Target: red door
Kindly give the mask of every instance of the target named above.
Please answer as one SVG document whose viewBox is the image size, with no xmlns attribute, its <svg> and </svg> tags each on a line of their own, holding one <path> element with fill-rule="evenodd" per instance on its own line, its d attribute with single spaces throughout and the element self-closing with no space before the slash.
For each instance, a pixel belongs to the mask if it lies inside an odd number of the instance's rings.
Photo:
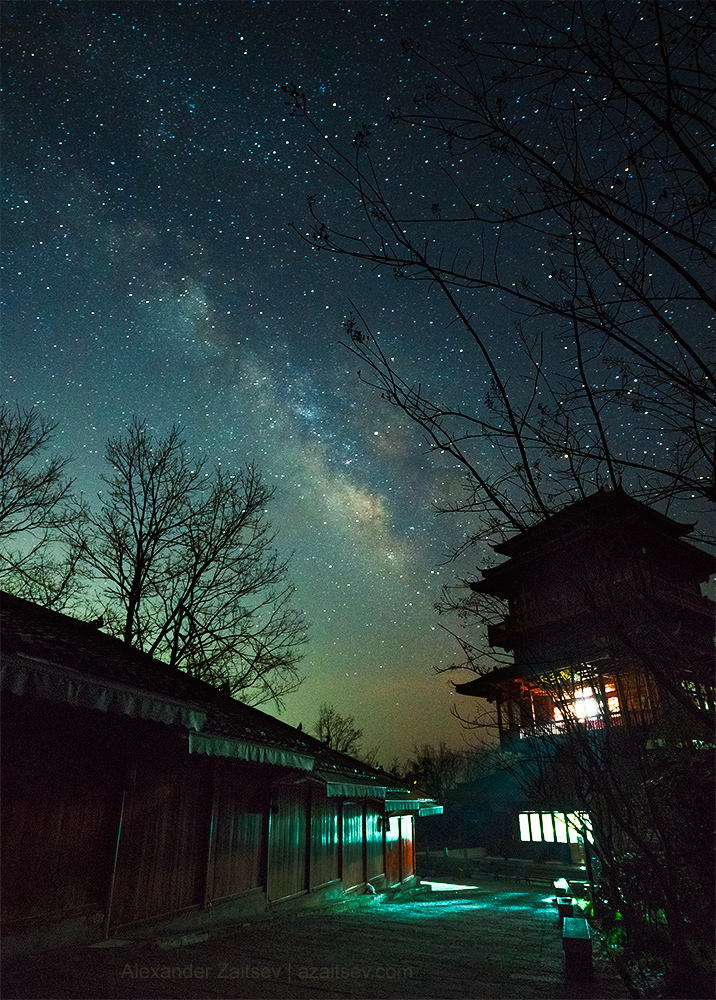
<svg viewBox="0 0 716 1000">
<path fill-rule="evenodd" d="M 401 879 L 400 852 L 400 842 L 401 817 L 391 816 L 387 822 L 385 844 L 385 870 L 387 885 L 395 885 L 400 883 Z"/>
</svg>

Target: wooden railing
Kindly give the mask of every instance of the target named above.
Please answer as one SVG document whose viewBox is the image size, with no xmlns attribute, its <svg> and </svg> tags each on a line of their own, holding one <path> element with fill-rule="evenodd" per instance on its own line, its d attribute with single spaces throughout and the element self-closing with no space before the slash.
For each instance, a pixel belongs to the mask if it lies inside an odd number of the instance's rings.
<svg viewBox="0 0 716 1000">
<path fill-rule="evenodd" d="M 516 726 L 503 728 L 503 732 L 518 735 L 520 739 L 535 738 L 542 738 L 546 736 L 564 734 L 577 727 L 589 731 L 602 731 L 611 727 L 625 728 L 633 726 L 638 727 L 651 724 L 654 720 L 654 712 L 650 709 L 625 711 L 611 714 L 607 717 L 602 716 L 581 720 L 575 718 L 567 720 L 539 723 L 532 727 Z"/>
</svg>

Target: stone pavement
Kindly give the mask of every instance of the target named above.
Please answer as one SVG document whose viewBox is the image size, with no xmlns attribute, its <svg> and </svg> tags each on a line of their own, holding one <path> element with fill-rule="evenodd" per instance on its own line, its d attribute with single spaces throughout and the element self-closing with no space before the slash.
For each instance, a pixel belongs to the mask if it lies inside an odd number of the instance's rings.
<svg viewBox="0 0 716 1000">
<path fill-rule="evenodd" d="M 83 947 L 9 961 L 3 965 L 2 1000 L 99 998 L 103 1000 L 212 1000 L 269 1000 L 371 998 L 434 1000 L 441 998 L 494 998 L 501 1000 L 540 1000 L 545 997 L 572 1000 L 620 1000 L 630 995 L 611 964 L 595 949 L 595 980 L 587 985 L 564 981 L 561 939 L 551 895 L 546 888 L 505 882 L 482 882 L 470 890 L 433 892 L 423 897 L 389 902 L 378 896 L 328 912 L 288 913 L 248 924 L 225 927 L 190 939 L 158 940 L 133 936 L 107 947 Z"/>
</svg>

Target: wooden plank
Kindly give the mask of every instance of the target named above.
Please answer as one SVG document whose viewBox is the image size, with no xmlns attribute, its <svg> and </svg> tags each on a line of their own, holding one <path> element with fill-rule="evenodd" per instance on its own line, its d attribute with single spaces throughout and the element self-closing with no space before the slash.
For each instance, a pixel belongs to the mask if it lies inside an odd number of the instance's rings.
<svg viewBox="0 0 716 1000">
<path fill-rule="evenodd" d="M 401 857 L 400 834 L 401 830 L 400 817 L 392 815 L 387 821 L 385 836 L 385 870 L 387 885 L 397 885 L 401 880 Z"/>
<path fill-rule="evenodd" d="M 311 804 L 310 882 L 312 888 L 340 878 L 340 800 L 335 797 L 328 797 L 325 788 L 316 787 L 312 788 Z"/>
<path fill-rule="evenodd" d="M 344 802 L 342 814 L 343 834 L 342 859 L 342 876 L 344 889 L 355 887 L 365 881 L 364 866 L 363 819 L 363 803 Z"/>
<path fill-rule="evenodd" d="M 270 790 L 268 769 L 254 765 L 218 760 L 215 779 L 216 796 L 215 839 L 212 891 L 211 899 L 218 900 L 265 885 L 265 862 L 263 849 Z"/>
<path fill-rule="evenodd" d="M 366 879 L 369 880 L 385 872 L 382 829 L 383 823 L 382 809 L 378 804 L 367 802 L 365 814 L 365 844 L 366 866 Z"/>
<path fill-rule="evenodd" d="M 400 817 L 401 822 L 400 827 L 400 857 L 401 881 L 406 879 L 414 874 L 414 821 L 412 815 L 405 815 Z"/>
<path fill-rule="evenodd" d="M 98 747 L 93 732 L 83 732 L 64 706 L 23 704 L 11 694 L 3 694 L 2 754 L 3 783 L 0 797 L 3 923 L 34 917 L 51 917 L 104 909 L 108 892 L 113 854 L 113 832 L 116 828 L 122 792 L 118 765 Z"/>
<path fill-rule="evenodd" d="M 144 761 L 137 769 L 136 785 L 127 799 L 124 825 L 119 851 L 112 922 L 113 926 L 125 926 L 157 916 L 179 912 L 203 902 L 210 815 L 210 784 L 207 773 L 207 762 L 191 758 L 180 762 Z"/>
<path fill-rule="evenodd" d="M 275 784 L 272 791 L 269 837 L 269 848 L 267 885 L 268 899 L 276 901 L 307 889 L 308 846 L 307 842 L 309 791 L 305 785 L 285 785 Z"/>
</svg>

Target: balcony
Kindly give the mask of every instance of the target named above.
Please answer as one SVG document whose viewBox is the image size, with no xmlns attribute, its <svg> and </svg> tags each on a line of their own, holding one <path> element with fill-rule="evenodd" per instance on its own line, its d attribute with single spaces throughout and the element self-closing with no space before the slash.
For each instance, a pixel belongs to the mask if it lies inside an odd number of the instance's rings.
<svg viewBox="0 0 716 1000">
<path fill-rule="evenodd" d="M 529 739 L 541 739 L 553 735 L 564 735 L 577 728 L 588 731 L 601 731 L 612 728 L 625 729 L 631 727 L 639 727 L 651 724 L 654 720 L 654 713 L 652 709 L 622 711 L 611 714 L 607 717 L 601 716 L 583 719 L 574 719 L 544 722 L 537 724 L 533 727 L 513 727 L 504 729 L 503 733 L 510 734 L 510 738 Z"/>
</svg>

